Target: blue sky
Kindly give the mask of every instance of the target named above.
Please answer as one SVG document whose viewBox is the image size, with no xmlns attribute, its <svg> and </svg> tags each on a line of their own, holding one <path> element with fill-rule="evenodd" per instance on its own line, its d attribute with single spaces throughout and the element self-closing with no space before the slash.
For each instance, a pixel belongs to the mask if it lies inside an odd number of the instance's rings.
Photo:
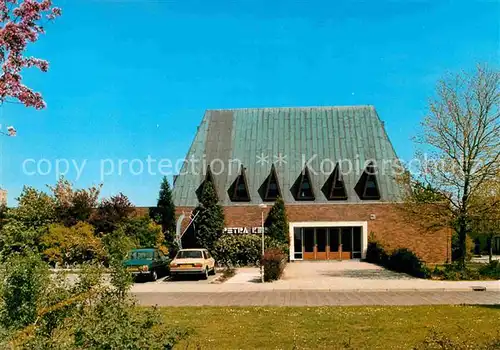
<svg viewBox="0 0 500 350">
<path fill-rule="evenodd" d="M 86 161 L 80 179 L 72 166 L 67 176 L 78 188 L 101 182 L 100 160 L 110 158 L 117 164 L 119 159 L 182 158 L 187 152 L 205 109 L 218 108 L 375 104 L 399 156 L 408 159 L 413 153 L 411 138 L 415 133 L 437 79 L 446 72 L 473 68 L 476 63 L 483 62 L 499 66 L 499 4 L 495 1 L 243 1 L 59 0 L 54 2 L 63 9 L 63 16 L 47 27 L 47 35 L 29 49 L 28 53 L 51 61 L 49 73 L 25 72 L 26 83 L 44 95 L 48 107 L 41 112 L 8 103 L 0 108 L 0 123 L 18 128 L 18 138 L 0 138 L 1 169 L 0 184 L 9 191 L 9 205 L 13 205 L 24 184 L 43 189 L 57 180 L 54 170 L 56 159 L 74 160 L 80 166 Z M 123 191 L 136 205 L 151 205 L 155 203 L 161 177 L 147 174 L 135 176 L 126 171 L 104 178 L 103 196 Z M 50 160 L 53 170 L 47 175 L 29 175 L 22 172 L 25 159 Z M 36 170 L 35 164 L 27 163 L 29 172 Z M 47 163 L 42 163 L 42 173 L 47 171 Z"/>
</svg>

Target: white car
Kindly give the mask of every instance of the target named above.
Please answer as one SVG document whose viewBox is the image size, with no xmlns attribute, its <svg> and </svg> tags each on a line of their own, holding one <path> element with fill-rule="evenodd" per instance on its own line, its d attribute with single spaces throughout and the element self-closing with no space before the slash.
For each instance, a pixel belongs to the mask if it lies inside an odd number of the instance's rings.
<svg viewBox="0 0 500 350">
<path fill-rule="evenodd" d="M 172 278 L 182 275 L 200 275 L 203 279 L 207 279 L 210 274 L 215 275 L 215 260 L 206 249 L 198 248 L 200 249 L 181 249 L 170 264 L 170 274 Z"/>
</svg>

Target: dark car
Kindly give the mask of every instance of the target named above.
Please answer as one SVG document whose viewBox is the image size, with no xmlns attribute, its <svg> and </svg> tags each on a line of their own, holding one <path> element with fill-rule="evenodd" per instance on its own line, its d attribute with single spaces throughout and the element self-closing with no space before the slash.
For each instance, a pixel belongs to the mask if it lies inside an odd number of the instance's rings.
<svg viewBox="0 0 500 350">
<path fill-rule="evenodd" d="M 128 271 L 132 273 L 134 277 L 146 277 L 153 281 L 157 280 L 158 276 L 163 275 L 167 275 L 169 271 L 169 265 L 170 259 L 163 254 L 160 250 L 153 248 L 144 248 L 140 249 L 135 249 L 129 252 L 127 259 L 124 263 Z"/>
</svg>

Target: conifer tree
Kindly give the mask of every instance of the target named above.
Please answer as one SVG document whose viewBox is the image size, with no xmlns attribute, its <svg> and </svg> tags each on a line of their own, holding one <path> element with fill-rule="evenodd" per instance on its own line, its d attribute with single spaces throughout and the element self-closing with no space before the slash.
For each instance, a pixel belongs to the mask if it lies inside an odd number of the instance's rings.
<svg viewBox="0 0 500 350">
<path fill-rule="evenodd" d="M 176 225 L 175 206 L 173 202 L 171 189 L 167 178 L 163 177 L 157 202 L 157 206 L 155 209 L 154 218 L 157 224 L 161 225 L 165 242 L 169 249 L 169 255 L 171 256 L 175 255 L 178 249 L 175 239 L 176 235 Z"/>
<path fill-rule="evenodd" d="M 198 214 L 195 220 L 195 234 L 197 242 L 200 246 L 209 250 L 212 251 L 215 243 L 222 234 L 224 227 L 224 215 L 222 206 L 219 204 L 213 183 L 210 181 L 206 181 L 203 187 L 200 204 L 195 208 L 194 215 Z"/>
<path fill-rule="evenodd" d="M 265 223 L 266 231 L 266 235 L 280 242 L 288 245 L 289 241 L 289 233 L 288 220 L 285 205 L 283 199 L 279 196 L 271 209 L 268 215 Z"/>
</svg>

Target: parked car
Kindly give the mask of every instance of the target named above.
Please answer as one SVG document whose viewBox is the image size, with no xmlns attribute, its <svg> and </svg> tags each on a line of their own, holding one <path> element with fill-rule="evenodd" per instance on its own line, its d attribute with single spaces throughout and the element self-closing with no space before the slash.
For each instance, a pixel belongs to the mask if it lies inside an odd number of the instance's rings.
<svg viewBox="0 0 500 350">
<path fill-rule="evenodd" d="M 203 279 L 207 279 L 210 274 L 215 275 L 215 260 L 206 249 L 180 249 L 177 254 L 170 264 L 170 275 L 174 278 L 183 275 L 199 275 Z"/>
<path fill-rule="evenodd" d="M 127 260 L 124 263 L 128 271 L 132 273 L 134 277 L 147 277 L 153 281 L 157 280 L 159 275 L 167 275 L 168 273 L 170 260 L 159 250 L 154 248 L 143 248 L 141 249 L 134 249 L 129 252 Z"/>
</svg>

